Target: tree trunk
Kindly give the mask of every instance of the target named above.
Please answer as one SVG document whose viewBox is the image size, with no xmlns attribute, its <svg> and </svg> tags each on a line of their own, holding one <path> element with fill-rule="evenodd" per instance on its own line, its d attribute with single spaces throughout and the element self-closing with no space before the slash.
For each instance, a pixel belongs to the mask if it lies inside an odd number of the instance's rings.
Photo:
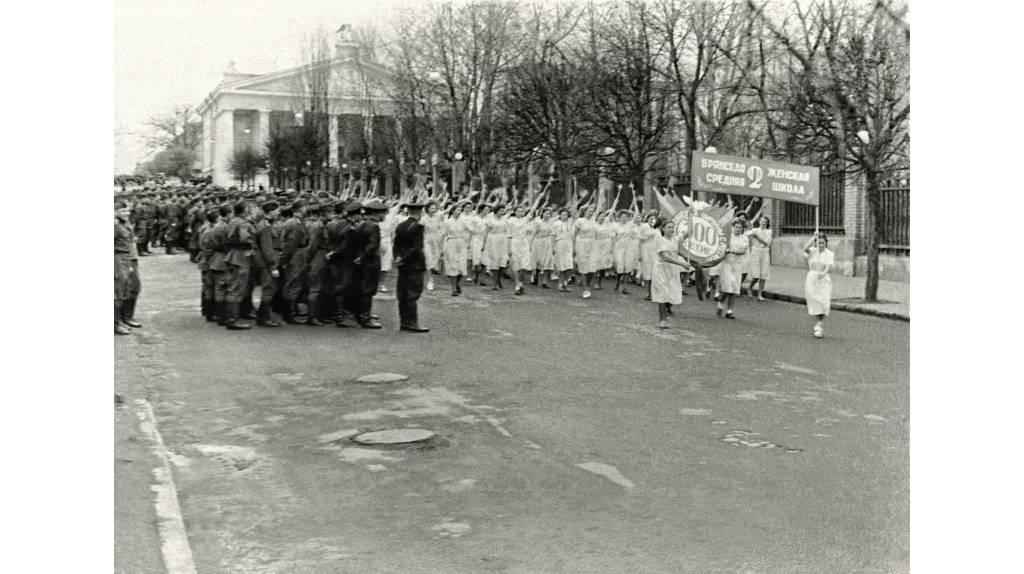
<svg viewBox="0 0 1024 574">
<path fill-rule="evenodd" d="M 877 298 L 879 278 L 879 251 L 881 224 L 881 211 L 879 207 L 880 193 L 878 185 L 878 173 L 872 170 L 866 173 L 867 190 L 866 203 L 868 214 L 867 220 L 868 226 L 866 237 L 866 278 L 864 298 L 866 302 L 876 302 Z"/>
</svg>

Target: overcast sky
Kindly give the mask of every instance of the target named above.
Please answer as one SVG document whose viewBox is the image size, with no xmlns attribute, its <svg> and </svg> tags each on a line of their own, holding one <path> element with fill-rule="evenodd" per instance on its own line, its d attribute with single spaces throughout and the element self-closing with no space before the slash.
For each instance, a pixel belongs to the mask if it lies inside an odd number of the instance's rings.
<svg viewBox="0 0 1024 574">
<path fill-rule="evenodd" d="M 197 106 L 219 82 L 229 62 L 234 60 L 237 70 L 244 73 L 267 73 L 299 64 L 302 37 L 321 26 L 332 32 L 343 23 L 387 29 L 389 17 L 403 10 L 411 10 L 416 3 L 406 0 L 115 0 L 115 148 L 117 173 L 131 173 L 137 161 L 145 160 L 149 154 L 142 141 L 147 118 L 169 111 L 179 105 Z"/>
</svg>

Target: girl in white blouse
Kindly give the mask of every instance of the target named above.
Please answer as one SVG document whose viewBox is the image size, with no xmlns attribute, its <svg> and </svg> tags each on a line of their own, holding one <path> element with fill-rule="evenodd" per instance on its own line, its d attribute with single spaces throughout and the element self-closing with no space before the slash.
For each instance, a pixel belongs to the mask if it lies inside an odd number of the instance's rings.
<svg viewBox="0 0 1024 574">
<path fill-rule="evenodd" d="M 809 270 L 805 280 L 805 297 L 809 315 L 816 316 L 817 321 L 814 327 L 814 336 L 818 338 L 823 337 L 824 318 L 829 315 L 832 286 L 829 273 L 834 264 L 834 254 L 827 248 L 828 244 L 827 235 L 816 232 L 804 247 L 805 256 L 807 257 Z"/>
</svg>

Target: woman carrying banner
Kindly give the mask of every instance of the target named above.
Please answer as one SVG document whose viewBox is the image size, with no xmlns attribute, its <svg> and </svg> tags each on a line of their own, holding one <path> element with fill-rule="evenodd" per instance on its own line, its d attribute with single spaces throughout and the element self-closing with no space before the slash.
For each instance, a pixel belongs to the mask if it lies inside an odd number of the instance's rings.
<svg viewBox="0 0 1024 574">
<path fill-rule="evenodd" d="M 830 311 L 830 305 L 832 286 L 829 273 L 834 263 L 834 254 L 828 248 L 828 237 L 822 233 L 815 232 L 804 248 L 805 256 L 807 257 L 809 270 L 805 280 L 805 297 L 809 315 L 817 316 L 817 321 L 814 327 L 814 336 L 818 338 L 823 337 L 823 324 Z"/>
<path fill-rule="evenodd" d="M 748 235 L 751 243 L 751 248 L 747 273 L 752 280 L 747 291 L 752 298 L 755 284 L 759 284 L 758 301 L 764 301 L 763 292 L 766 282 L 770 277 L 770 247 L 773 236 L 770 226 L 770 220 L 766 217 L 761 217 L 758 222 L 758 226 L 750 231 Z"/>
<path fill-rule="evenodd" d="M 732 233 L 730 237 L 725 259 L 720 265 L 719 288 L 722 298 L 718 301 L 716 315 L 721 317 L 724 309 L 726 318 L 735 319 L 732 309 L 733 298 L 740 294 L 745 255 L 749 249 L 749 239 L 744 234 L 744 222 L 736 218 L 732 223 Z"/>
<path fill-rule="evenodd" d="M 655 245 L 654 250 L 658 259 L 653 263 L 651 286 L 651 300 L 657 304 L 659 317 L 659 328 L 668 329 L 667 318 L 671 311 L 671 305 L 682 304 L 682 286 L 680 278 L 681 273 L 689 270 L 690 266 L 684 258 L 679 255 L 679 239 L 675 235 L 675 223 L 670 220 L 661 224 L 661 234 L 655 238 Z"/>
</svg>

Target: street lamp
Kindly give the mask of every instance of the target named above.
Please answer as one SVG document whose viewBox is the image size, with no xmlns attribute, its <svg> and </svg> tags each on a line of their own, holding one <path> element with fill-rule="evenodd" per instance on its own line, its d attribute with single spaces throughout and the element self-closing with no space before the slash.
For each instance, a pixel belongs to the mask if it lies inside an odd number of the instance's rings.
<svg viewBox="0 0 1024 574">
<path fill-rule="evenodd" d="M 705 152 L 711 154 L 715 154 L 717 153 L 717 149 L 713 146 L 708 146 L 705 150 Z"/>
<path fill-rule="evenodd" d="M 858 131 L 856 135 L 861 142 L 866 145 L 870 143 L 870 136 L 867 130 L 861 129 L 863 130 Z"/>
</svg>

